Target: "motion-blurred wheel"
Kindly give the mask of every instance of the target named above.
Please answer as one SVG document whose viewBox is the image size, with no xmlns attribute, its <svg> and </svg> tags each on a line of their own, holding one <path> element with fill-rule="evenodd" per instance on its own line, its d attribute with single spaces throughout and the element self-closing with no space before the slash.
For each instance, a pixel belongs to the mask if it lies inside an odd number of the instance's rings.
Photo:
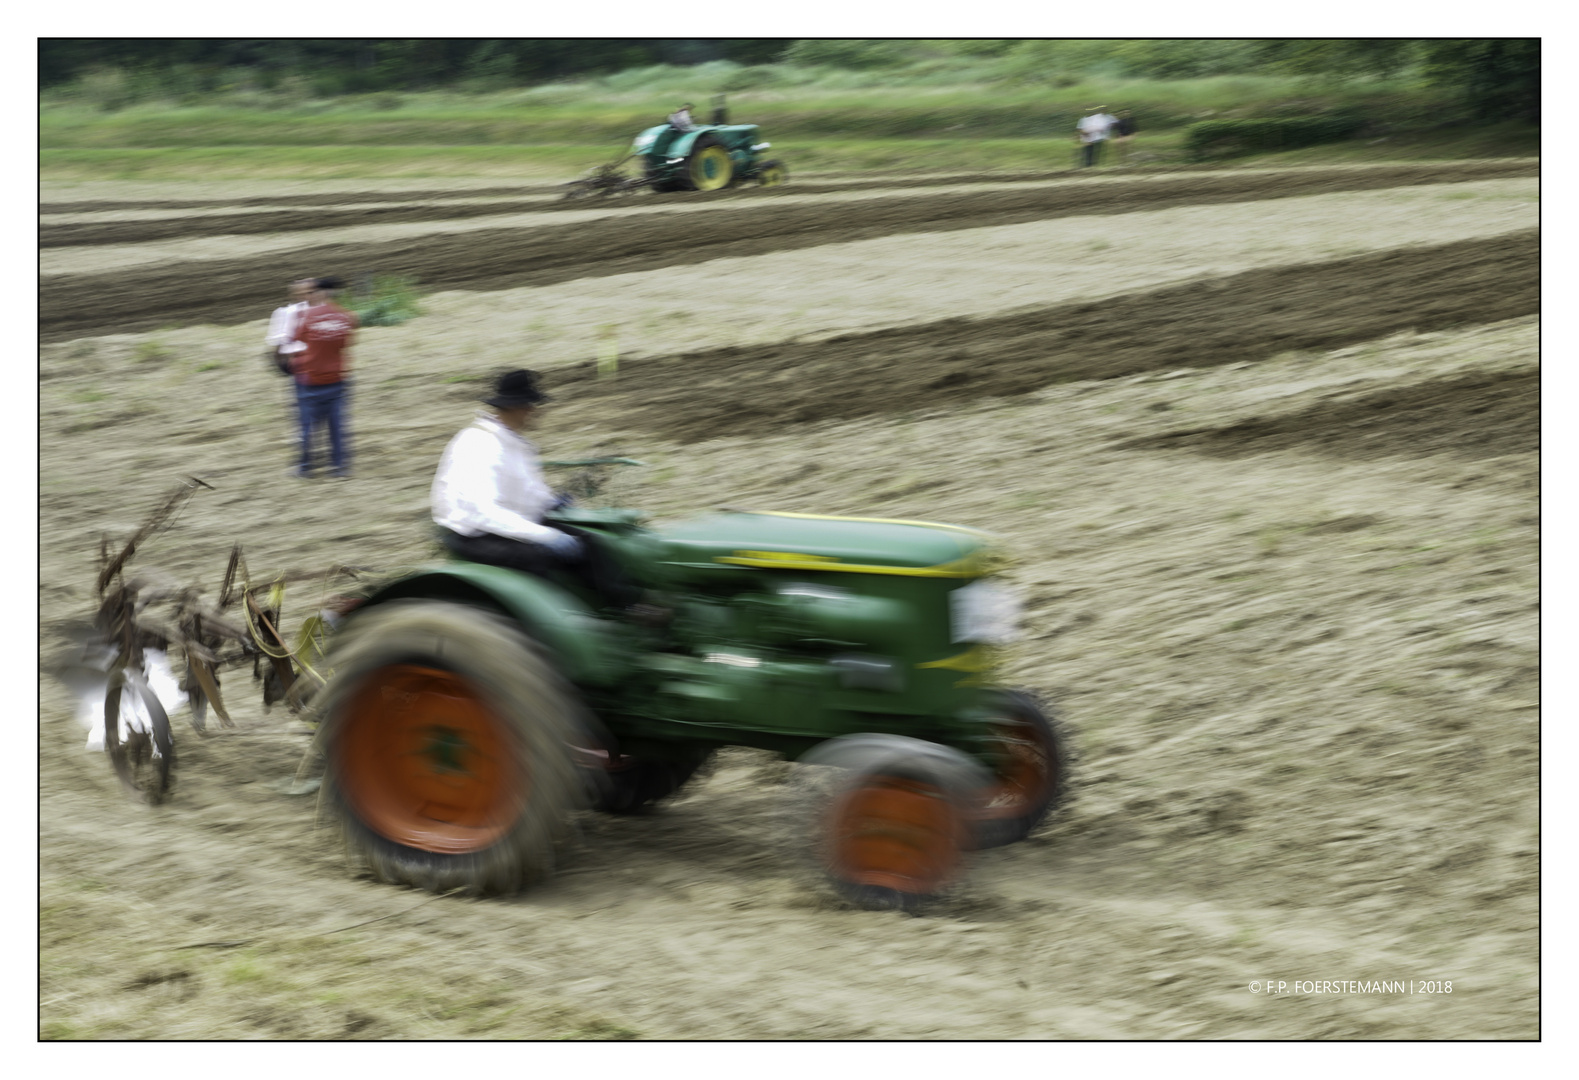
<svg viewBox="0 0 1579 1080">
<path fill-rule="evenodd" d="M 159 699 L 139 672 L 124 667 L 111 671 L 105 697 L 104 745 L 117 775 L 128 790 L 154 804 L 161 802 L 168 792 L 174 759 L 173 739 L 167 714 Z"/>
<path fill-rule="evenodd" d="M 442 892 L 457 888 L 474 895 L 512 891 L 552 871 L 555 846 L 568 829 L 568 813 L 584 801 L 570 746 L 581 740 L 575 694 L 554 671 L 544 654 L 510 622 L 482 609 L 439 601 L 411 600 L 381 605 L 351 618 L 333 652 L 335 675 L 324 692 L 320 738 L 327 760 L 326 786 L 340 817 L 348 848 L 381 880 Z"/>
<path fill-rule="evenodd" d="M 830 766 L 843 772 L 813 804 L 813 846 L 818 864 L 835 890 L 854 905 L 868 909 L 914 911 L 963 877 L 966 855 L 972 846 L 972 826 L 977 795 L 990 778 L 981 765 L 952 748 L 901 736 L 862 735 L 830 740 L 801 759 L 805 764 Z"/>
<path fill-rule="evenodd" d="M 986 849 L 1023 840 L 1054 808 L 1066 789 L 1068 762 L 1067 743 L 1054 716 L 1045 713 L 1031 697 L 1018 692 L 1008 694 L 1002 717 L 990 725 L 992 740 L 990 751 L 997 759 L 994 778 L 986 791 L 980 807 L 975 832 L 977 848 Z"/>
</svg>

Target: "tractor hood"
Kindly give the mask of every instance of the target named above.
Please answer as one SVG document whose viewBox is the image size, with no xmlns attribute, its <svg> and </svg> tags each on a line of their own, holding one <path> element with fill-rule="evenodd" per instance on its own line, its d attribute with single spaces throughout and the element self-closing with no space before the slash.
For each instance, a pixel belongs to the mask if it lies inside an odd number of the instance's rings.
<svg viewBox="0 0 1579 1080">
<path fill-rule="evenodd" d="M 698 569 L 750 568 L 972 579 L 989 573 L 993 562 L 989 534 L 958 526 L 915 521 L 766 512 L 724 512 L 679 523 L 656 531 L 662 542 L 663 562 Z"/>
<path fill-rule="evenodd" d="M 633 153 L 644 153 L 652 149 L 658 141 L 660 136 L 670 130 L 670 126 L 666 124 L 660 124 L 644 130 L 635 137 L 631 149 Z"/>
<path fill-rule="evenodd" d="M 667 124 L 659 124 L 644 130 L 636 136 L 631 147 L 631 153 L 640 155 L 661 154 L 671 157 L 682 157 L 689 153 L 700 136 L 710 134 L 731 151 L 744 151 L 757 142 L 759 125 L 700 125 L 688 132 L 679 132 Z"/>
</svg>

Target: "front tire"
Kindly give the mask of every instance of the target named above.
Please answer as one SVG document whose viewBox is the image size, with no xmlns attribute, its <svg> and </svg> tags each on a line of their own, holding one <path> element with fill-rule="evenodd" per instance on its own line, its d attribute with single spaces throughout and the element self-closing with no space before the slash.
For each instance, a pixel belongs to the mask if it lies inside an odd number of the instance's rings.
<svg viewBox="0 0 1579 1080">
<path fill-rule="evenodd" d="M 335 675 L 322 694 L 320 741 L 327 760 L 325 790 L 340 819 L 347 848 L 378 880 L 440 892 L 458 889 L 470 895 L 513 892 L 551 872 L 556 846 L 569 829 L 569 814 L 583 801 L 570 747 L 580 739 L 580 707 L 571 688 L 554 671 L 546 655 L 512 623 L 485 609 L 441 601 L 411 600 L 380 605 L 356 616 L 338 637 L 332 659 Z"/>
<path fill-rule="evenodd" d="M 757 179 L 760 186 L 768 187 L 781 185 L 788 181 L 788 172 L 783 163 L 775 160 L 762 163 L 757 174 Z"/>
<path fill-rule="evenodd" d="M 1006 693 L 1002 717 L 991 724 L 991 751 L 997 759 L 994 780 L 983 796 L 976 826 L 976 847 L 983 850 L 1021 841 L 1056 807 L 1067 788 L 1070 755 L 1068 745 L 1055 714 L 1043 710 L 1035 699 L 1022 692 Z"/>
<path fill-rule="evenodd" d="M 901 736 L 870 734 L 842 737 L 820 745 L 801 759 L 807 765 L 833 767 L 831 781 L 813 789 L 810 819 L 814 856 L 827 882 L 848 902 L 863 909 L 914 912 L 964 877 L 977 795 L 989 777 L 979 764 L 953 748 Z"/>
</svg>

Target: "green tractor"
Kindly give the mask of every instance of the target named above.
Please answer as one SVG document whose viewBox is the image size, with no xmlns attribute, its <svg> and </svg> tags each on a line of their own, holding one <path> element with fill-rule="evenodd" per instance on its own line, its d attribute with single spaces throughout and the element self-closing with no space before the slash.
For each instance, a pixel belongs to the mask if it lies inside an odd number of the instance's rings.
<svg viewBox="0 0 1579 1080">
<path fill-rule="evenodd" d="M 557 581 L 461 560 L 433 564 L 377 589 L 347 616 L 329 653 L 333 674 L 316 703 L 327 793 L 351 850 L 382 880 L 428 889 L 483 894 L 516 890 L 550 870 L 556 844 L 579 808 L 626 814 L 671 795 L 722 745 L 764 748 L 814 768 L 795 769 L 802 842 L 836 890 L 861 907 L 912 909 L 959 879 L 968 852 L 1020 840 L 1047 815 L 1065 789 L 1068 754 L 1056 721 L 1028 695 L 997 687 L 991 680 L 995 647 L 1012 637 L 1018 610 L 1011 591 L 991 575 L 998 560 L 986 534 L 949 524 L 727 510 L 662 528 L 648 528 L 634 511 L 571 507 L 550 514 L 550 523 L 576 532 L 643 592 L 644 603 L 615 602 L 569 574 Z"/>
<path fill-rule="evenodd" d="M 749 181 L 765 187 L 786 183 L 789 174 L 783 162 L 762 156 L 772 145 L 759 140 L 760 128 L 756 125 L 727 123 L 722 101 L 715 101 L 714 123 L 683 130 L 667 122 L 641 131 L 625 155 L 616 161 L 596 167 L 581 178 L 566 185 L 564 199 L 597 195 L 624 194 L 648 188 L 655 192 L 712 191 Z M 633 177 L 622 170 L 633 159 L 639 162 L 640 172 Z"/>
<path fill-rule="evenodd" d="M 771 144 L 759 141 L 759 127 L 755 125 L 705 125 L 683 132 L 666 123 L 646 129 L 636 136 L 630 152 L 641 161 L 643 181 L 655 192 L 718 190 L 743 181 L 754 181 L 762 186 L 774 186 L 786 182 L 788 175 L 783 162 L 763 157 Z"/>
</svg>

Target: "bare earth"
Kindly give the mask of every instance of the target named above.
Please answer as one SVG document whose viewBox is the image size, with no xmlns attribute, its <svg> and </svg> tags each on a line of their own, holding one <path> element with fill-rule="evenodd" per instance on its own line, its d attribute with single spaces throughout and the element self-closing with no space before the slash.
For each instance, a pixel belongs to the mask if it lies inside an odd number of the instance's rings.
<svg viewBox="0 0 1579 1080">
<path fill-rule="evenodd" d="M 311 799 L 283 794 L 309 733 L 282 708 L 267 714 L 244 671 L 226 678 L 240 728 L 200 739 L 179 715 L 175 797 L 158 809 L 128 803 L 48 678 L 40 712 L 40 1034 L 47 1038 L 1216 1038 L 1525 1039 L 1537 1037 L 1537 313 L 1534 180 L 1490 178 L 1267 198 L 1265 174 L 1245 174 L 1250 200 L 918 230 L 770 250 L 488 291 L 450 287 L 406 326 L 366 331 L 356 352 L 356 481 L 338 487 L 289 480 L 288 388 L 258 358 L 268 293 L 247 322 L 116 334 L 63 308 L 41 359 L 41 632 L 46 663 L 65 648 L 67 623 L 88 616 L 99 533 L 126 534 L 179 475 L 213 483 L 140 561 L 215 589 L 231 542 L 243 540 L 254 573 L 348 562 L 391 568 L 427 559 L 426 490 L 441 446 L 468 417 L 488 372 L 517 362 L 547 368 L 560 394 L 539 439 L 548 457 L 614 450 L 650 463 L 620 474 L 606 495 L 666 520 L 717 505 L 958 521 L 1003 535 L 1030 610 L 1003 676 L 1054 701 L 1075 735 L 1074 796 L 1024 844 L 977 855 L 969 881 L 920 919 L 846 909 L 792 865 L 779 810 L 789 768 L 756 751 L 725 751 L 710 774 L 649 816 L 589 817 L 556 879 L 518 898 L 471 902 L 391 889 L 353 876 Z M 1295 993 L 1296 980 L 1451 981 L 1451 993 Z M 598 382 L 582 367 L 610 324 L 622 343 L 620 378 Z M 638 216 L 692 230 L 695 208 L 654 202 Z M 122 201 L 180 201 L 184 192 L 137 184 Z M 139 245 L 71 250 L 142 263 Z M 839 206 L 888 214 L 896 194 Z M 310 587 L 287 599 L 287 616 L 317 605 Z M 745 426 L 705 420 L 757 408 Z"/>
</svg>

